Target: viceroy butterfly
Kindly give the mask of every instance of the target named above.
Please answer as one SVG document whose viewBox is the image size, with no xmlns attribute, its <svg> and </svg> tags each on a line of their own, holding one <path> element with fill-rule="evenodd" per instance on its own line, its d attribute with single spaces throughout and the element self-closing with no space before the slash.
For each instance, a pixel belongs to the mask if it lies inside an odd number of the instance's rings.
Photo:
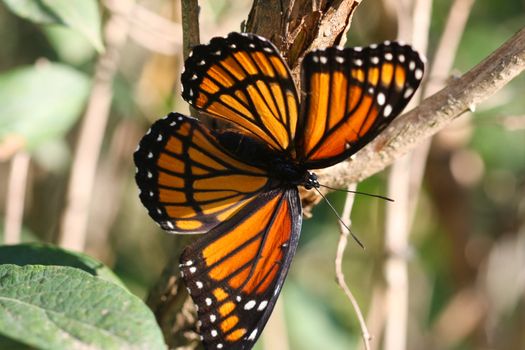
<svg viewBox="0 0 525 350">
<path fill-rule="evenodd" d="M 302 101 L 301 105 L 288 67 L 274 45 L 266 39 L 253 34 L 232 33 L 225 37 L 214 37 L 209 44 L 196 46 L 185 63 L 185 70 L 182 76 L 183 98 L 199 111 L 231 123 L 231 128 L 218 131 L 210 129 L 196 119 L 175 113 L 155 122 L 141 141 L 134 157 L 137 168 L 136 181 L 140 190 L 140 198 L 152 218 L 165 230 L 172 233 L 206 233 L 184 250 L 180 259 L 181 275 L 198 311 L 200 334 L 206 349 L 250 349 L 257 340 L 271 313 L 285 279 L 299 240 L 302 217 L 298 186 L 309 188 L 320 186 L 311 170 L 328 167 L 342 161 L 366 145 L 402 111 L 418 87 L 423 75 L 424 65 L 418 54 L 409 46 L 394 42 L 388 42 L 363 48 L 330 48 L 308 52 L 302 63 Z"/>
</svg>

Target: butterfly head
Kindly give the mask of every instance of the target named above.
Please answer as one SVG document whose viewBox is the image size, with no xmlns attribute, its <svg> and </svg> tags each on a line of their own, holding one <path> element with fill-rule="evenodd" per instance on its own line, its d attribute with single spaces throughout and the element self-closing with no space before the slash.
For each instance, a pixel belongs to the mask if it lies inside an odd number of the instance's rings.
<svg viewBox="0 0 525 350">
<path fill-rule="evenodd" d="M 313 188 L 319 188 L 320 186 L 317 175 L 314 173 L 307 171 L 306 174 L 305 181 L 304 179 L 303 185 L 305 189 L 309 190 Z"/>
</svg>

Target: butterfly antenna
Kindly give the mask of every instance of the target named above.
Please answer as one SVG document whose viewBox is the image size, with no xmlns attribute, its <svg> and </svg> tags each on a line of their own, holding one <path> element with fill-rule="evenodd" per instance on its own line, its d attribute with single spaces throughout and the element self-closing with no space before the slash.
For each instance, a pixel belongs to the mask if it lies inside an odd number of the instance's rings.
<svg viewBox="0 0 525 350">
<path fill-rule="evenodd" d="M 341 223 L 348 231 L 356 243 L 363 249 L 365 249 L 364 245 L 362 243 L 359 239 L 352 231 L 349 226 L 345 224 L 345 223 L 337 211 L 326 197 L 322 193 L 317 187 L 314 187 L 315 189 L 318 193 L 327 203 L 331 209 L 337 217 Z"/>
<path fill-rule="evenodd" d="M 341 189 L 332 187 L 325 185 L 320 184 L 321 187 L 327 188 L 331 190 L 338 191 L 342 191 L 344 192 L 362 195 L 373 197 L 385 200 L 392 202 L 394 202 L 394 200 L 388 197 L 380 195 L 363 192 L 350 190 L 346 189 Z"/>
</svg>

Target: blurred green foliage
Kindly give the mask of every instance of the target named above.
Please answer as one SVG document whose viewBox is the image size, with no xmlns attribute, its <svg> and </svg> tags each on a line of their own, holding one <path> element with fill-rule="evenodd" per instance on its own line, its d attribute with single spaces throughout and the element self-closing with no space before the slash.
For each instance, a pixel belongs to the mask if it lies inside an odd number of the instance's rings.
<svg viewBox="0 0 525 350">
<path fill-rule="evenodd" d="M 412 231 L 412 249 L 409 253 L 410 303 L 408 349 L 476 349 L 487 348 L 517 350 L 525 343 L 525 287 L 519 278 L 524 269 L 525 203 L 525 78 L 521 75 L 469 116 L 461 117 L 460 124 L 450 126 L 457 136 L 435 140 Z M 20 134 L 37 161 L 31 172 L 24 225 L 43 241 L 53 241 L 56 237 L 64 204 L 65 185 L 79 120 L 89 91 L 97 50 L 101 51 L 100 22 L 78 27 L 79 17 L 68 17 L 70 12 L 53 12 L 21 7 L 34 2 L 3 0 L 0 4 L 0 40 L 4 44 L 0 54 L 0 146 L 7 135 Z M 160 231 L 139 203 L 133 175 L 131 154 L 140 137 L 152 121 L 170 110 L 187 112 L 187 105 L 174 102 L 173 87 L 179 85 L 178 57 L 167 57 L 149 52 L 133 40 L 123 50 L 123 60 L 114 84 L 114 100 L 101 156 L 93 202 L 95 207 L 107 204 L 110 210 L 93 210 L 90 220 L 87 252 L 108 264 L 133 292 L 143 298 L 158 278 L 176 238 Z M 282 294 L 287 331 L 292 349 L 357 349 L 360 345 L 360 331 L 352 308 L 334 281 L 334 260 L 339 232 L 336 218 L 325 203 L 315 207 L 313 218 L 304 221 L 300 245 Z M 366 314 L 369 310 L 375 292 L 384 284 L 382 266 L 386 255 L 383 238 L 385 205 L 396 205 L 358 196 L 353 213 L 353 230 L 366 245 L 364 252 L 351 241 L 345 255 L 344 269 L 347 280 Z M 462 74 L 478 63 L 525 24 L 525 3 L 521 0 L 477 0 L 474 6 L 456 58 L 453 75 Z M 351 44 L 364 44 L 393 38 L 392 25 L 374 1 L 365 0 L 356 13 L 349 37 Z M 250 2 L 226 1 L 202 3 L 208 37 L 238 29 Z M 471 310 L 454 309 L 453 300 L 472 289 L 485 297 L 477 324 L 467 329 L 462 327 L 460 314 Z M 430 63 L 443 28 L 451 0 L 434 1 L 429 46 Z M 384 194 L 386 175 L 380 174 L 360 183 L 360 191 Z M 507 292 L 495 291 L 491 284 L 499 275 L 516 274 L 515 283 L 504 284 Z M 448 312 L 466 333 L 454 339 L 445 328 Z M 155 0 L 142 2 L 161 13 L 166 10 L 165 3 Z M 342 208 L 344 193 L 332 193 L 329 198 L 337 208 Z M 92 6 L 81 19 L 89 21 L 97 7 L 86 0 L 81 6 Z M 16 16 L 11 10 L 26 18 L 56 24 L 43 26 Z M 0 179 L 7 179 L 8 163 L 0 164 Z M 461 168 L 471 161 L 479 171 L 464 180 L 474 167 Z M 504 243 L 508 241 L 516 247 L 515 255 L 509 254 Z M 0 198 L 5 198 L 5 184 L 1 182 Z"/>
</svg>

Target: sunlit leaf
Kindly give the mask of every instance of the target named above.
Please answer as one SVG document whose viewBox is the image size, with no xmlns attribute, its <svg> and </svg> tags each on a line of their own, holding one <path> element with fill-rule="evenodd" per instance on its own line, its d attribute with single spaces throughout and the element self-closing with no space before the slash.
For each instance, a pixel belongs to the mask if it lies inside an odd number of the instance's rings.
<svg viewBox="0 0 525 350">
<path fill-rule="evenodd" d="M 77 66 L 83 65 L 91 61 L 95 54 L 95 49 L 89 40 L 87 40 L 85 36 L 78 32 L 68 27 L 60 26 L 46 26 L 44 29 L 46 36 L 59 58 L 61 62 L 63 62 Z"/>
<path fill-rule="evenodd" d="M 116 275 L 107 267 L 102 263 L 87 255 L 80 253 L 68 251 L 55 246 L 38 243 L 29 243 L 25 244 L 0 246 L 0 265 L 5 264 L 12 264 L 20 266 L 31 265 L 44 265 L 67 266 L 77 268 L 96 276 L 124 287 L 124 285 Z"/>
<path fill-rule="evenodd" d="M 95 0 L 41 0 L 43 4 L 47 5 L 63 22 L 65 24 L 83 34 L 93 45 L 98 51 L 103 51 L 103 46 L 101 37 L 100 22 L 100 15 L 97 3 Z"/>
<path fill-rule="evenodd" d="M 60 64 L 45 63 L 40 65 L 19 68 L 0 75 L 0 145 L 7 140 L 15 138 L 22 139 L 27 149 L 31 150 L 45 141 L 63 136 L 71 127 L 78 118 L 85 104 L 88 95 L 90 83 L 86 75 L 71 68 Z"/>
<path fill-rule="evenodd" d="M 97 1 L 95 0 L 3 0 L 9 9 L 20 17 L 42 24 L 55 24 L 67 26 L 77 31 L 86 37 L 99 52 L 103 50 L 103 46 L 101 37 L 100 20 L 100 16 Z"/>
<path fill-rule="evenodd" d="M 294 348 L 309 350 L 328 348 L 325 344 L 330 344 L 329 348 L 335 350 L 352 349 L 356 339 L 352 333 L 336 325 L 333 319 L 328 316 L 326 310 L 320 302 L 306 293 L 296 284 L 292 282 L 285 285 L 283 292 L 287 319 L 294 321 L 288 323 L 288 331 L 290 335 L 290 341 Z"/>
<path fill-rule="evenodd" d="M 55 266 L 28 265 L 22 267 L 14 265 L 0 265 L 0 335 L 27 345 L 43 349 L 165 349 L 161 333 L 151 312 L 142 301 L 122 288 L 112 283 L 96 277 L 79 269 L 69 267 Z"/>
<path fill-rule="evenodd" d="M 51 10 L 44 6 L 43 6 L 42 2 L 33 0 L 2 0 L 4 3 L 12 12 L 21 17 L 34 22 L 42 24 L 62 24 L 61 19 L 54 14 Z"/>
</svg>

